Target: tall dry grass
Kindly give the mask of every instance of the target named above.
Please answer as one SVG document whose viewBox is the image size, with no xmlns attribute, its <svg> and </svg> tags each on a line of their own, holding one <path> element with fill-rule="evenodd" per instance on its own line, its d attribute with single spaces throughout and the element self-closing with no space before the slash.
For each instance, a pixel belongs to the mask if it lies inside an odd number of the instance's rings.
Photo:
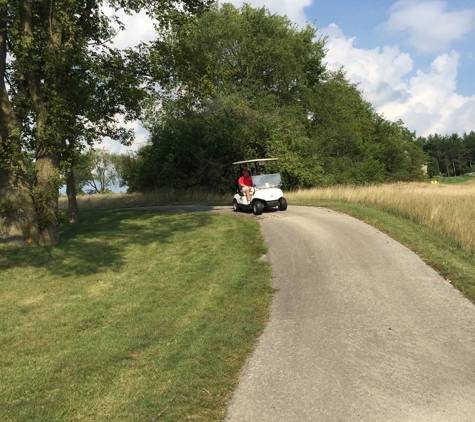
<svg viewBox="0 0 475 422">
<path fill-rule="evenodd" d="M 418 224 L 426 226 L 452 239 L 463 248 L 475 254 L 475 183 L 469 183 L 453 185 L 432 185 L 425 183 L 402 183 L 386 185 L 358 187 L 342 186 L 327 188 L 318 188 L 293 192 L 286 195 L 290 203 L 310 204 L 317 201 L 340 201 L 359 204 L 368 205 L 411 220 Z"/>
<path fill-rule="evenodd" d="M 368 205 L 411 220 L 418 224 L 426 226 L 448 237 L 465 249 L 475 254 L 475 181 L 471 183 L 430 185 L 426 183 L 405 183 L 358 187 L 350 186 L 341 186 L 326 188 L 317 188 L 285 193 L 290 204 L 319 205 L 327 201 L 340 201 L 359 204 Z M 164 189 L 147 193 L 125 194 L 95 195 L 78 197 L 79 210 L 102 209 L 113 209 L 149 205 L 190 204 L 204 204 L 209 205 L 230 204 L 232 195 L 228 194 L 220 194 L 204 189 L 176 190 L 169 189 Z M 60 198 L 60 209 L 67 210 L 67 198 Z"/>
<path fill-rule="evenodd" d="M 96 195 L 78 196 L 77 198 L 79 210 L 108 209 L 113 209 L 152 205 L 190 204 L 199 205 L 216 205 L 220 204 L 231 203 L 228 194 L 223 195 L 206 189 L 191 189 L 185 190 L 165 189 L 161 189 L 150 192 L 127 194 L 125 193 Z M 68 201 L 66 197 L 59 198 L 59 208 L 66 211 L 68 207 Z"/>
</svg>

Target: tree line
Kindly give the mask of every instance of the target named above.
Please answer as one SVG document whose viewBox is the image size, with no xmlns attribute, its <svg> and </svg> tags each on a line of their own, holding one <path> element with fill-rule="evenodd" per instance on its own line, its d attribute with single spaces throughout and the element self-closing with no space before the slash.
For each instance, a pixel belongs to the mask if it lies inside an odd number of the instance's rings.
<svg viewBox="0 0 475 422">
<path fill-rule="evenodd" d="M 213 8 L 195 19 L 193 25 L 177 27 L 154 45 L 152 60 L 154 72 L 162 88 L 159 105 L 154 102 L 147 121 L 151 134 L 149 143 L 124 161 L 123 178 L 131 191 L 142 191 L 164 186 L 186 188 L 201 185 L 223 190 L 234 186 L 235 171 L 230 164 L 234 161 L 262 157 L 279 157 L 284 184 L 288 188 L 302 188 L 346 183 L 359 184 L 403 180 L 417 180 L 423 177 L 421 166 L 426 158 L 414 134 L 400 122 L 390 122 L 376 112 L 370 103 L 364 100 L 357 86 L 349 82 L 343 70 L 332 72 L 325 68 L 325 38 L 319 36 L 316 28 L 310 25 L 300 29 L 285 17 L 273 14 L 264 8 L 256 9 L 246 5 L 238 9 L 229 4 Z"/>
<path fill-rule="evenodd" d="M 475 173 L 475 131 L 469 133 L 465 133 L 461 136 L 455 133 L 450 135 L 444 135 L 436 134 L 425 137 L 420 137 L 418 141 L 421 143 L 424 151 L 430 158 L 428 169 L 428 173 L 431 177 L 442 173 L 448 176 L 456 176 L 471 173 Z"/>
</svg>

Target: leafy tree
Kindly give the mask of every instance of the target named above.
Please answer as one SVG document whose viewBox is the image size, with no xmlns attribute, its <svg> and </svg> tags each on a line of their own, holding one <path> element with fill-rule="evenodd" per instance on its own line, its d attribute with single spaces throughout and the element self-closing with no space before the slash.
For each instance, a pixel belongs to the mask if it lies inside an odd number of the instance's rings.
<svg viewBox="0 0 475 422">
<path fill-rule="evenodd" d="M 446 168 L 445 151 L 442 145 L 442 136 L 436 134 L 433 135 L 429 135 L 428 138 L 420 138 L 423 142 L 423 150 L 431 157 L 437 158 L 439 168 L 442 173 L 446 173 Z"/>
<path fill-rule="evenodd" d="M 467 163 L 470 169 L 470 173 L 475 171 L 475 132 L 471 131 L 470 133 L 464 133 L 463 138 L 463 142 L 465 146 L 466 150 L 466 155 Z"/>
<path fill-rule="evenodd" d="M 449 169 L 453 170 L 453 176 L 459 175 L 463 173 L 463 167 L 466 160 L 466 151 L 465 147 L 462 142 L 462 138 L 457 134 L 453 134 L 443 138 L 443 145 L 445 148 L 446 160 L 448 175 L 450 175 L 450 171 Z"/>
<path fill-rule="evenodd" d="M 437 159 L 434 157 L 430 157 L 428 161 L 428 165 L 427 170 L 428 176 L 431 178 L 438 176 L 440 176 L 440 171 Z"/>
<path fill-rule="evenodd" d="M 138 155 L 141 177 L 134 170 L 134 177 L 125 174 L 126 183 L 132 190 L 149 188 L 160 185 L 191 186 L 202 183 L 213 186 L 233 185 L 230 163 L 238 159 L 256 155 L 263 156 L 277 155 L 283 159 L 282 171 L 302 186 L 315 184 L 320 177 L 315 149 L 309 145 L 306 132 L 308 103 L 311 91 L 325 71 L 322 61 L 324 41 L 316 38 L 316 29 L 310 26 L 300 30 L 286 18 L 271 14 L 264 9 L 254 9 L 247 5 L 239 9 L 226 4 L 203 15 L 191 26 L 181 26 L 155 44 L 155 54 L 152 58 L 154 74 L 169 95 L 161 103 L 161 110 L 149 120 L 152 134 L 150 147 L 143 148 Z M 305 152 L 315 165 L 311 170 L 301 165 L 301 155 Z M 155 162 L 155 172 L 151 168 L 151 162 Z"/>
<path fill-rule="evenodd" d="M 385 181 L 402 181 L 421 180 L 425 177 L 422 169 L 423 165 L 427 164 L 427 157 L 416 139 L 416 135 L 405 127 L 402 121 L 392 122 L 379 118 L 375 135 L 375 140 L 380 146 L 381 153 L 378 156 L 379 161 L 383 163 L 385 167 Z"/>
<path fill-rule="evenodd" d="M 291 188 L 340 183 L 367 183 L 388 180 L 409 180 L 422 177 L 421 163 L 425 158 L 413 135 L 400 124 L 391 124 L 377 114 L 369 103 L 363 100 L 357 86 L 348 82 L 343 71 L 329 72 L 324 67 L 325 39 L 317 37 L 317 30 L 311 25 L 300 30 L 286 18 L 271 14 L 265 8 L 255 9 L 247 5 L 238 9 L 226 3 L 203 14 L 190 26 L 180 26 L 155 43 L 151 61 L 154 73 L 164 89 L 159 106 L 153 108 L 148 120 L 152 135 L 149 144 L 140 150 L 135 157 L 128 157 L 128 171 L 124 172 L 124 180 L 131 190 L 143 190 L 161 186 L 189 187 L 202 184 L 223 189 L 234 184 L 230 163 L 236 160 L 262 156 L 278 156 L 281 160 L 281 172 L 286 185 Z"/>
<path fill-rule="evenodd" d="M 132 141 L 132 134 L 118 125 L 116 115 L 123 114 L 126 120 L 138 118 L 144 93 L 138 88 L 142 82 L 143 63 L 141 50 L 122 52 L 106 45 L 115 35 L 114 24 L 122 25 L 117 16 L 107 17 L 102 8 L 106 3 L 116 12 L 120 10 L 129 13 L 145 10 L 159 21 L 162 28 L 166 28 L 170 22 L 183 22 L 209 4 L 208 0 L 77 0 L 0 0 L 0 59 L 2 107 L 0 114 L 0 193 L 4 205 L 0 209 L 1 226 L 0 238 L 7 241 L 15 241 L 20 244 L 52 244 L 58 240 L 57 202 L 61 168 L 67 172 L 74 166 L 77 155 L 86 145 L 108 136 L 126 143 Z M 34 153 L 35 176 L 33 186 L 28 183 L 24 153 L 25 149 Z"/>
<path fill-rule="evenodd" d="M 475 159 L 475 132 L 471 131 L 469 134 L 465 133 L 462 137 L 455 133 L 450 135 L 440 135 L 438 134 L 430 135 L 426 138 L 422 138 L 424 151 L 431 157 L 436 159 L 440 168 L 440 171 L 448 176 L 454 176 L 466 173 L 473 170 Z"/>
<path fill-rule="evenodd" d="M 371 104 L 363 100 L 357 86 L 346 79 L 344 71 L 335 72 L 328 72 L 326 81 L 317 87 L 316 93 L 313 97 L 310 122 L 311 138 L 318 146 L 319 153 L 323 160 L 324 171 L 328 178 L 328 184 L 349 183 L 365 183 L 371 181 L 384 181 L 384 165 L 377 160 L 375 155 L 378 151 L 378 147 L 374 142 L 373 135 L 375 128 L 375 114 Z"/>
<path fill-rule="evenodd" d="M 89 187 L 95 193 L 102 194 L 110 192 L 112 187 L 117 184 L 119 180 L 118 175 L 118 168 L 120 159 L 117 154 L 110 153 L 104 149 L 91 150 L 81 156 L 78 162 L 74 167 L 75 185 L 77 191 L 83 191 L 85 187 Z"/>
</svg>

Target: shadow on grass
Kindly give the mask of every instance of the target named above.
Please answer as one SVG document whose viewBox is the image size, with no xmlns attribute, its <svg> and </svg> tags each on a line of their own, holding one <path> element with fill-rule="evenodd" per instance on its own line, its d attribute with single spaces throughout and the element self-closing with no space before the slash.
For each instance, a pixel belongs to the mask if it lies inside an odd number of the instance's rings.
<svg viewBox="0 0 475 422">
<path fill-rule="evenodd" d="M 47 270 L 50 274 L 60 277 L 83 276 L 99 273 L 103 270 L 110 269 L 120 271 L 134 245 L 143 247 L 157 242 L 162 244 L 169 242 L 172 236 L 179 232 L 190 232 L 209 225 L 216 216 L 206 213 L 173 213 L 130 210 L 126 211 L 93 211 L 81 213 L 81 223 L 65 225 L 61 230 L 61 240 L 59 244 L 51 247 L 20 248 L 6 247 L 0 249 L 0 271 L 10 270 L 18 268 L 39 268 Z"/>
</svg>

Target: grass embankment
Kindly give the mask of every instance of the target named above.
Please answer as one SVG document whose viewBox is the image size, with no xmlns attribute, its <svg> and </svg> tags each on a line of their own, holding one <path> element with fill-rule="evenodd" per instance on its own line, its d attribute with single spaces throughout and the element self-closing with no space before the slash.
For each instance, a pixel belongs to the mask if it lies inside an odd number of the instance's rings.
<svg viewBox="0 0 475 422">
<path fill-rule="evenodd" d="M 257 222 L 247 219 L 204 213 L 180 214 L 127 211 L 98 211 L 81 213 L 82 223 L 63 228 L 61 243 L 54 247 L 16 249 L 5 247 L 0 248 L 0 421 L 149 421 L 161 414 L 159 421 L 213 421 L 221 418 L 245 360 L 266 323 L 271 295 L 269 266 L 257 259 L 265 251 Z"/>
<path fill-rule="evenodd" d="M 449 184 L 470 183 L 475 183 L 474 177 L 472 176 L 455 176 L 450 177 L 439 177 L 434 180 L 436 180 L 440 183 Z"/>
<path fill-rule="evenodd" d="M 424 183 L 407 183 L 364 187 L 336 187 L 298 191 L 286 195 L 290 204 L 300 205 L 325 206 L 350 214 L 378 228 L 415 251 L 429 264 L 447 278 L 475 304 L 475 183 L 451 185 L 432 185 Z"/>
</svg>

